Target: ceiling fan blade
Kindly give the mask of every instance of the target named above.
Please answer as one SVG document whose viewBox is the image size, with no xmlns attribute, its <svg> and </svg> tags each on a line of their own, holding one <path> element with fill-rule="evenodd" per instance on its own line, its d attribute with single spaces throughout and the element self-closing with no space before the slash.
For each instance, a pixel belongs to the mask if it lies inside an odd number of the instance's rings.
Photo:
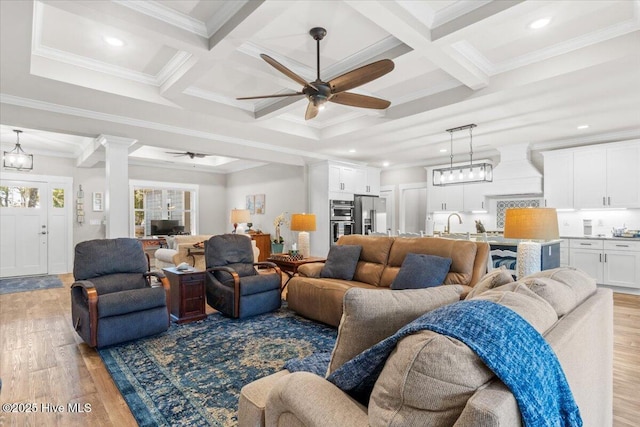
<svg viewBox="0 0 640 427">
<path fill-rule="evenodd" d="M 331 92 L 335 94 L 341 92 L 349 90 L 374 80 L 388 73 L 394 69 L 394 64 L 392 60 L 387 59 L 383 59 L 348 72 L 331 80 L 328 83 L 331 89 Z"/>
<path fill-rule="evenodd" d="M 334 95 L 329 98 L 330 102 L 351 106 L 364 108 L 379 109 L 387 109 L 391 104 L 391 102 L 386 100 L 374 97 L 363 95 L 347 92 L 342 92 Z"/>
<path fill-rule="evenodd" d="M 199 158 L 203 158 L 209 156 L 208 154 L 198 153 L 193 153 L 193 157 L 192 158 L 194 157 Z"/>
<path fill-rule="evenodd" d="M 268 63 L 273 67 L 290 78 L 303 86 L 310 86 L 317 90 L 317 88 L 310 83 L 306 81 L 301 77 L 274 59 L 269 56 L 265 54 L 260 54 L 260 57 Z"/>
<path fill-rule="evenodd" d="M 244 97 L 239 97 L 235 99 L 238 100 L 259 99 L 265 98 L 286 97 L 302 95 L 305 93 L 299 92 L 295 93 L 285 94 L 277 94 L 260 96 Z"/>
<path fill-rule="evenodd" d="M 319 110 L 320 109 L 316 106 L 312 104 L 314 103 L 310 102 L 309 103 L 306 110 L 305 116 L 305 120 L 309 120 L 312 119 L 318 115 Z"/>
</svg>

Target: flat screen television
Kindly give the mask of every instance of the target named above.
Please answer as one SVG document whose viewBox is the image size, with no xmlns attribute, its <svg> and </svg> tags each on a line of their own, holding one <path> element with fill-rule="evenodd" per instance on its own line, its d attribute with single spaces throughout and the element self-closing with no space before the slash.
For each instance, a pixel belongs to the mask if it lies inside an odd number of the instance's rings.
<svg viewBox="0 0 640 427">
<path fill-rule="evenodd" d="M 184 226 L 179 225 L 179 220 L 151 220 L 151 235 L 173 235 L 181 233 L 184 231 Z"/>
</svg>

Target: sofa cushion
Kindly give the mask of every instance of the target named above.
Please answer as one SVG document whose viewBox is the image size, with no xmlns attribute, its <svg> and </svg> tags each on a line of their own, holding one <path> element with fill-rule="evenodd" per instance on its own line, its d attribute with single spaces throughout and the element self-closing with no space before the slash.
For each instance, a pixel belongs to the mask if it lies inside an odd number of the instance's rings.
<svg viewBox="0 0 640 427">
<path fill-rule="evenodd" d="M 465 406 L 468 399 L 481 387 L 493 378 L 493 374 L 471 349 L 458 340 L 430 331 L 423 331 L 401 340 L 387 361 L 381 374 L 374 387 L 369 404 L 369 421 L 372 426 L 400 424 L 407 425 L 453 425 Z M 552 326 L 557 320 L 555 312 L 549 304 L 521 283 L 517 286 L 513 283 L 486 292 L 475 298 L 492 300 L 512 309 L 523 317 L 542 333 Z"/>
<path fill-rule="evenodd" d="M 478 283 L 476 283 L 465 299 L 470 299 L 488 290 L 514 281 L 512 275 L 503 265 L 502 267 L 494 270 L 482 277 Z"/>
<path fill-rule="evenodd" d="M 451 263 L 451 259 L 432 255 L 409 253 L 405 258 L 398 273 L 390 287 L 395 290 L 406 289 L 415 289 L 424 288 L 442 285 L 449 271 Z"/>
<path fill-rule="evenodd" d="M 327 259 L 320 273 L 320 278 L 330 278 L 346 280 L 352 280 L 356 269 L 362 248 L 362 246 L 356 245 L 333 245 L 330 249 Z"/>
<path fill-rule="evenodd" d="M 408 323 L 416 319 L 423 314 L 438 307 L 458 301 L 462 286 L 448 286 L 423 289 L 413 289 L 393 291 L 386 289 L 377 290 L 354 288 L 347 290 L 343 300 L 343 313 L 338 332 L 338 336 L 332 354 L 327 374 L 331 373 L 358 354 L 386 338 Z"/>
<path fill-rule="evenodd" d="M 381 280 L 381 286 L 389 287 L 397 274 L 405 258 L 408 253 L 429 254 L 451 259 L 452 263 L 448 274 L 444 282 L 446 284 L 456 284 L 469 285 L 473 276 L 473 271 L 478 247 L 476 242 L 439 238 L 419 237 L 417 238 L 398 238 L 394 239 L 393 244 L 389 253 L 389 257 L 387 265 L 383 272 Z"/>
<path fill-rule="evenodd" d="M 337 245 L 358 245 L 362 246 L 360 257 L 353 279 L 359 282 L 367 283 L 376 286 L 380 286 L 381 279 L 394 239 L 386 236 L 367 236 L 354 234 L 340 237 Z"/>
<path fill-rule="evenodd" d="M 563 267 L 554 269 L 541 271 L 525 277 L 522 281 L 535 293 L 547 301 L 555 309 L 558 316 L 561 317 L 573 310 L 576 306 L 580 304 L 596 291 L 596 281 L 591 277 L 582 271 L 571 267 Z"/>
</svg>

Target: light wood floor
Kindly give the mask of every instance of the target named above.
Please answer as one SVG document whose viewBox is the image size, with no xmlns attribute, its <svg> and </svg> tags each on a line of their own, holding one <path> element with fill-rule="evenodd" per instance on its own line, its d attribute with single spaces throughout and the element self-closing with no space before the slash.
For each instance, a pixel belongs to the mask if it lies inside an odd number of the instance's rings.
<svg viewBox="0 0 640 427">
<path fill-rule="evenodd" d="M 72 426 L 79 425 L 104 426 L 135 426 L 136 422 L 97 353 L 82 342 L 71 326 L 69 288 L 72 281 L 71 274 L 62 277 L 65 288 L 0 295 L 0 377 L 2 381 L 0 403 L 21 403 L 36 409 L 35 413 L 0 413 L 0 426 Z M 613 423 L 615 427 L 638 426 L 640 418 L 640 400 L 638 396 L 640 388 L 640 296 L 614 294 L 614 415 Z M 78 413 L 69 413 L 68 403 L 90 404 L 90 412 Z M 53 412 L 55 406 L 63 406 L 63 412 Z"/>
</svg>

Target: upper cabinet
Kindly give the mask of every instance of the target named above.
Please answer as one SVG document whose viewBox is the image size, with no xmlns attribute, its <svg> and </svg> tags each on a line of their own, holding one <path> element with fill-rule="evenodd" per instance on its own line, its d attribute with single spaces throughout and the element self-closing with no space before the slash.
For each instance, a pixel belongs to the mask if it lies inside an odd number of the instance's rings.
<svg viewBox="0 0 640 427">
<path fill-rule="evenodd" d="M 358 178 L 358 174 L 362 169 L 358 167 L 329 163 L 328 167 L 329 169 L 329 176 L 328 189 L 330 192 L 341 193 L 349 193 L 353 195 L 356 191 Z"/>
<path fill-rule="evenodd" d="M 573 209 L 574 205 L 574 174 L 573 151 L 562 151 L 544 152 L 544 188 L 545 206 L 560 209 Z"/>
<path fill-rule="evenodd" d="M 573 173 L 574 207 L 578 209 L 592 208 L 640 208 L 640 141 L 626 144 L 608 144 L 603 146 L 576 150 L 573 154 Z"/>
<path fill-rule="evenodd" d="M 544 189 L 546 206 L 561 209 L 597 209 L 620 208 L 640 208 L 640 140 L 603 144 L 592 146 L 544 152 Z"/>
<path fill-rule="evenodd" d="M 491 183 L 476 183 L 460 184 L 444 186 L 436 186 L 432 185 L 432 168 L 426 168 L 428 179 L 427 208 L 428 212 L 449 211 L 467 212 L 478 211 L 487 211 L 486 197 L 491 187 Z"/>
<path fill-rule="evenodd" d="M 380 194 L 380 177 L 381 171 L 379 168 L 369 167 L 365 167 L 367 168 L 359 169 L 356 173 L 356 194 L 379 196 Z"/>
</svg>

